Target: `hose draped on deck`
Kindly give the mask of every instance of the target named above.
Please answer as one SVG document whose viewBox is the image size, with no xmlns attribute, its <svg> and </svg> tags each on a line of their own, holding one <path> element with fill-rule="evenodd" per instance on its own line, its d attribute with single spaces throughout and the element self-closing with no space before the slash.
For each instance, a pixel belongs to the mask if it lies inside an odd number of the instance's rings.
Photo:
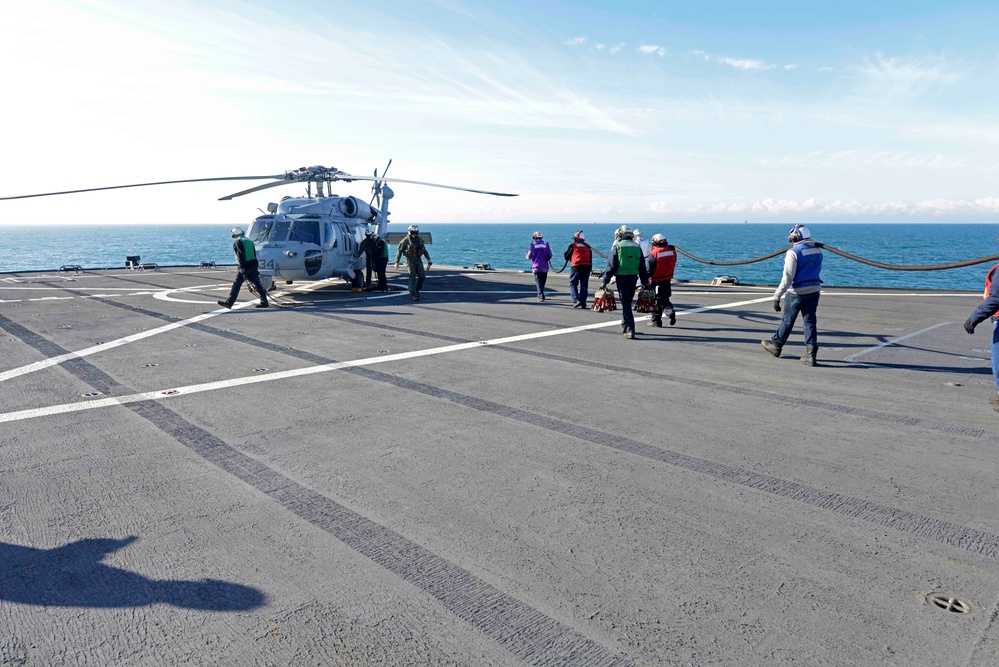
<svg viewBox="0 0 999 667">
<path fill-rule="evenodd" d="M 815 242 L 815 246 L 854 261 L 878 268 L 901 271 L 929 271 L 953 269 L 989 262 L 999 261 L 999 255 L 995 255 L 957 262 L 933 265 L 923 265 L 913 266 L 888 264 L 867 259 L 851 254 L 823 243 Z M 759 257 L 745 260 L 724 262 L 718 261 L 704 260 L 676 247 L 676 251 L 687 257 L 701 263 L 720 266 L 730 266 L 748 264 L 766 260 L 784 254 L 787 249 L 781 249 L 769 254 Z"/>
<path fill-rule="evenodd" d="M 878 268 L 900 271 L 932 271 L 954 269 L 990 262 L 999 262 L 999 255 L 995 255 L 957 262 L 932 265 L 892 265 L 860 257 L 823 243 L 815 242 L 815 246 L 827 250 L 850 260 Z M 716 261 L 703 259 L 687 252 L 679 247 L 673 246 L 677 252 L 699 263 L 717 266 L 731 266 L 751 264 L 769 259 L 785 254 L 786 248 L 779 249 L 766 255 L 750 259 L 733 261 Z M 607 256 L 591 248 L 594 253 L 606 259 Z M 561 273 L 568 262 L 556 272 Z"/>
</svg>

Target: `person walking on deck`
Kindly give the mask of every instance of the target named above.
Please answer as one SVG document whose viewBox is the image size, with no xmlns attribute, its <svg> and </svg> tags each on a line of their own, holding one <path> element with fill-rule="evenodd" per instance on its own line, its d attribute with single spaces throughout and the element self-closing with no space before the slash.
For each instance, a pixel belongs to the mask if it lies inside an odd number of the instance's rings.
<svg viewBox="0 0 999 667">
<path fill-rule="evenodd" d="M 802 316 L 806 351 L 800 361 L 809 366 L 816 366 L 817 345 L 817 322 L 816 313 L 820 295 L 822 252 L 811 238 L 809 228 L 796 223 L 789 232 L 788 240 L 793 246 L 786 252 L 782 279 L 774 295 L 773 307 L 776 312 L 781 312 L 781 298 L 787 293 L 781 325 L 776 333 L 769 339 L 761 341 L 762 346 L 775 357 L 779 357 L 800 312 Z"/>
</svg>

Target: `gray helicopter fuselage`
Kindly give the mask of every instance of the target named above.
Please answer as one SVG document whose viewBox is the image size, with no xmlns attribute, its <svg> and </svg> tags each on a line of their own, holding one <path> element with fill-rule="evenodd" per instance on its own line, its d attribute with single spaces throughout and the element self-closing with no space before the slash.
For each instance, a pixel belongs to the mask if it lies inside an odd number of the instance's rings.
<svg viewBox="0 0 999 667">
<path fill-rule="evenodd" d="M 278 204 L 269 205 L 270 213 L 257 217 L 250 226 L 248 237 L 254 241 L 261 277 L 265 281 L 296 281 L 319 280 L 335 277 L 351 280 L 357 271 L 364 268 L 364 257 L 355 257 L 360 243 L 368 230 L 384 234 L 385 216 L 382 212 L 353 197 L 334 197 L 297 198 L 286 197 Z"/>
</svg>

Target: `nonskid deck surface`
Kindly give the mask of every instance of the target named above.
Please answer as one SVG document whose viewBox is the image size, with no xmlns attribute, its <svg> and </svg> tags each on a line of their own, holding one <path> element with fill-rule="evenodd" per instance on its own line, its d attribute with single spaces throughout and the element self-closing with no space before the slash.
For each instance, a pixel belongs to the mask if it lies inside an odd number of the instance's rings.
<svg viewBox="0 0 999 667">
<path fill-rule="evenodd" d="M 454 664 L 458 665 L 867 664 L 900 665 L 991 664 L 999 660 L 995 618 L 999 602 L 999 510 L 995 489 L 999 418 L 986 401 L 995 391 L 989 367 L 990 327 L 968 337 L 960 324 L 981 299 L 973 294 L 825 288 L 819 306 L 819 366 L 803 366 L 800 327 L 777 360 L 758 344 L 778 328 L 771 288 L 675 284 L 676 327 L 648 328 L 640 313 L 637 340 L 622 338 L 618 314 L 571 309 L 565 275 L 550 273 L 548 301 L 538 303 L 530 274 L 433 267 L 418 303 L 405 292 L 405 274 L 391 272 L 391 293 L 353 293 L 342 283 L 291 285 L 270 310 L 254 309 L 248 293 L 232 312 L 214 305 L 229 291 L 232 268 L 0 275 L 0 626 L 0 657 L 13 664 Z M 933 592 L 957 599 L 948 612 L 932 602 Z"/>
</svg>

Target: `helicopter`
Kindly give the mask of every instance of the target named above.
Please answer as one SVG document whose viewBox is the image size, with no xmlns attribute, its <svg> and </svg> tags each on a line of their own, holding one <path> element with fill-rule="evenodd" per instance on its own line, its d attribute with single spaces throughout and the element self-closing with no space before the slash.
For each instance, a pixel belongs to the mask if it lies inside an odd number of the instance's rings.
<svg viewBox="0 0 999 667">
<path fill-rule="evenodd" d="M 4 197 L 0 201 L 116 189 L 197 182 L 239 180 L 265 180 L 269 182 L 219 198 L 224 201 L 274 187 L 298 183 L 306 184 L 306 196 L 286 196 L 267 205 L 267 212 L 253 219 L 246 235 L 254 244 L 262 286 L 269 292 L 279 280 L 289 284 L 298 281 L 315 281 L 338 277 L 357 286 L 365 263 L 364 257 L 355 257 L 359 245 L 369 231 L 385 239 L 389 213 L 388 204 L 395 194 L 388 183 L 407 183 L 495 196 L 512 197 L 518 195 L 417 181 L 384 177 L 392 163 L 391 158 L 380 176 L 376 167 L 373 177 L 352 175 L 339 169 L 320 166 L 303 167 L 287 171 L 283 175 L 217 177 L 143 183 Z M 372 197 L 367 203 L 354 196 L 341 196 L 333 193 L 333 182 L 349 183 L 355 181 L 372 181 Z"/>
</svg>

